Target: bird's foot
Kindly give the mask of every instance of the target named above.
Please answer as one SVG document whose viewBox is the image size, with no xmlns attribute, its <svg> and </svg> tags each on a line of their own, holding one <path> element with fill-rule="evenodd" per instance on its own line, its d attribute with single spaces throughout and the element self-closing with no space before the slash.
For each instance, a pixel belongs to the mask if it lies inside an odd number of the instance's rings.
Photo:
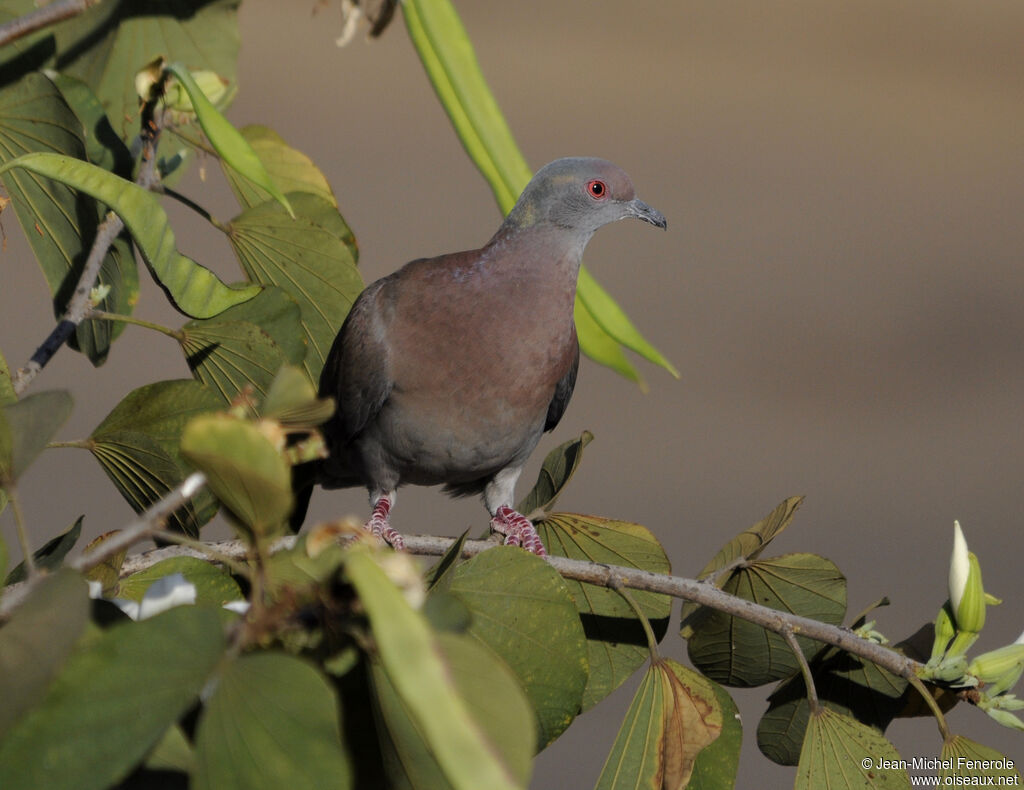
<svg viewBox="0 0 1024 790">
<path fill-rule="evenodd" d="M 404 540 L 399 532 L 392 527 L 389 522 L 389 513 L 392 505 L 390 499 L 386 496 L 381 496 L 375 503 L 370 517 L 364 526 L 371 533 L 391 546 L 396 550 L 400 551 L 405 549 Z"/>
<path fill-rule="evenodd" d="M 546 551 L 540 538 L 534 526 L 530 520 L 513 509 L 503 505 L 497 509 L 494 516 L 491 520 L 491 528 L 496 532 L 505 535 L 504 545 L 520 546 L 531 553 L 540 556 L 546 556 Z"/>
</svg>

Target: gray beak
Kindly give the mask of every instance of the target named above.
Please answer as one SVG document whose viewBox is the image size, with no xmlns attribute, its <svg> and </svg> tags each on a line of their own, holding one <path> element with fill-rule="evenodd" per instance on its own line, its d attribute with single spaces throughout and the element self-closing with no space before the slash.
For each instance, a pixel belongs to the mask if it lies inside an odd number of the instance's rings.
<svg viewBox="0 0 1024 790">
<path fill-rule="evenodd" d="M 663 214 L 645 203 L 638 199 L 633 199 L 626 204 L 626 208 L 629 216 L 642 220 L 662 229 L 667 229 L 667 221 Z"/>
</svg>

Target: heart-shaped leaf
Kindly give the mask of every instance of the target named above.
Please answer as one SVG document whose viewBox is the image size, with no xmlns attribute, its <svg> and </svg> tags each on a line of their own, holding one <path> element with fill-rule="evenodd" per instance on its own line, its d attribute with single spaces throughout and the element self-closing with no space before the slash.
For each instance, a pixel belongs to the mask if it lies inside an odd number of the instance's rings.
<svg viewBox="0 0 1024 790">
<path fill-rule="evenodd" d="M 4 790 L 97 790 L 117 784 L 159 740 L 164 732 L 194 703 L 224 651 L 224 639 L 218 610 L 184 605 L 144 621 L 119 624 L 82 643 L 70 656 L 42 699 L 0 740 L 0 774 L 4 779 Z"/>
<path fill-rule="evenodd" d="M 906 770 L 898 767 L 901 759 L 892 744 L 874 730 L 849 717 L 826 708 L 822 708 L 810 718 L 797 770 L 795 790 L 818 790 L 825 787 L 892 788 L 906 788 L 910 786 Z M 890 767 L 878 768 L 884 762 Z"/>
<path fill-rule="evenodd" d="M 362 279 L 356 267 L 357 253 L 354 237 L 334 205 L 319 196 L 306 193 L 293 193 L 288 196 L 297 218 L 292 219 L 277 202 L 269 201 L 243 212 L 230 223 L 229 239 L 249 280 L 264 285 L 277 285 L 289 293 L 300 306 L 304 331 L 308 347 L 304 364 L 311 381 L 318 381 L 324 361 L 338 331 L 353 302 L 363 288 Z"/>
<path fill-rule="evenodd" d="M 583 450 L 593 439 L 593 434 L 585 430 L 579 438 L 563 443 L 548 453 L 543 464 L 536 483 L 533 488 L 517 505 L 516 510 L 534 520 L 542 517 L 553 507 L 554 503 L 577 469 L 582 459 Z"/>
<path fill-rule="evenodd" d="M 258 540 L 281 534 L 293 504 L 290 468 L 282 453 L 253 423 L 224 414 L 197 416 L 186 425 L 181 441 L 181 454 L 206 476 L 209 489 Z"/>
<path fill-rule="evenodd" d="M 755 686 L 781 679 L 798 671 L 799 665 L 788 644 L 782 637 L 747 621 L 714 610 L 703 610 L 693 622 L 692 635 L 687 642 L 689 655 L 695 666 L 715 681 L 733 686 Z M 846 606 L 846 582 L 839 569 L 830 560 L 811 554 L 791 554 L 767 560 L 759 560 L 734 571 L 723 586 L 726 592 L 756 603 L 836 625 L 842 624 Z M 809 658 L 819 650 L 821 644 L 798 634 L 797 639 L 805 656 Z"/>
<path fill-rule="evenodd" d="M 352 787 L 352 770 L 341 744 L 337 697 L 327 679 L 310 664 L 294 656 L 271 653 L 255 653 L 242 656 L 229 664 L 220 674 L 215 691 L 205 706 L 197 730 L 193 786 L 198 790 L 313 790 Z"/>
<path fill-rule="evenodd" d="M 799 496 L 788 498 L 778 505 L 769 515 L 729 541 L 701 571 L 696 578 L 702 580 L 710 577 L 720 570 L 742 559 L 750 560 L 756 559 L 772 539 L 779 534 L 788 526 L 804 498 Z M 691 637 L 690 619 L 699 608 L 696 604 L 684 603 L 681 613 L 682 625 L 679 633 L 685 638 Z"/>
<path fill-rule="evenodd" d="M 538 750 L 552 742 L 571 722 L 579 710 L 587 678 L 587 646 L 576 605 L 564 580 L 544 560 L 513 547 L 496 547 L 455 566 L 449 591 L 465 603 L 472 615 L 469 633 L 499 655 L 519 677 L 537 714 L 539 726 Z"/>
<path fill-rule="evenodd" d="M 223 401 L 215 392 L 193 380 L 170 380 L 143 386 L 131 392 L 114 408 L 89 438 L 89 448 L 111 480 L 136 512 L 141 513 L 184 480 L 191 470 L 181 457 L 179 446 L 181 434 L 187 421 L 193 416 L 223 408 Z M 172 528 L 197 537 L 200 527 L 212 518 L 218 507 L 212 495 L 204 489 L 168 519 Z"/>
<path fill-rule="evenodd" d="M 941 755 L 942 761 L 949 761 L 949 767 L 943 767 L 938 774 L 939 785 L 946 786 L 964 783 L 964 779 L 968 777 L 979 779 L 983 777 L 992 777 L 994 786 L 1021 786 L 1021 775 L 1015 768 L 1016 763 L 994 749 L 971 740 L 961 735 L 952 735 L 943 745 Z M 985 781 L 975 781 L 976 786 L 984 785 Z"/>
<path fill-rule="evenodd" d="M 70 394 L 62 389 L 33 394 L 0 408 L 0 486 L 4 486 L 18 479 L 41 452 L 70 415 L 73 403 Z"/>
<path fill-rule="evenodd" d="M 225 401 L 229 402 L 246 387 L 251 386 L 258 396 L 264 395 L 280 367 L 286 363 L 301 364 L 306 352 L 300 321 L 300 309 L 293 299 L 280 289 L 271 287 L 244 303 L 228 309 L 213 318 L 188 322 L 180 329 L 179 340 L 189 365 L 198 379 L 221 393 Z"/>
<path fill-rule="evenodd" d="M 589 676 L 582 703 L 583 710 L 587 710 L 621 685 L 650 655 L 644 627 L 622 595 L 608 588 L 565 579 L 565 584 L 576 603 L 587 639 Z M 672 571 L 663 547 L 645 527 L 632 523 L 576 514 L 556 513 L 537 523 L 537 530 L 550 554 L 585 561 L 636 568 L 662 574 Z M 658 639 L 665 634 L 672 606 L 672 597 L 641 591 L 630 591 L 631 595 L 651 624 Z"/>
</svg>

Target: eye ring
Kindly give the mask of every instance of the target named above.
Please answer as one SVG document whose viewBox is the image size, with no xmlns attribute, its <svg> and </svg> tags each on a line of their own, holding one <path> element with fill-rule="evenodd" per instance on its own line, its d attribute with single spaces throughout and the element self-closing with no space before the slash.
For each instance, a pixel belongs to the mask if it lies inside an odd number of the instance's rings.
<svg viewBox="0 0 1024 790">
<path fill-rule="evenodd" d="M 587 182 L 585 189 L 587 194 L 592 198 L 596 200 L 604 200 L 608 194 L 608 189 L 604 181 L 598 179 L 594 179 Z"/>
</svg>

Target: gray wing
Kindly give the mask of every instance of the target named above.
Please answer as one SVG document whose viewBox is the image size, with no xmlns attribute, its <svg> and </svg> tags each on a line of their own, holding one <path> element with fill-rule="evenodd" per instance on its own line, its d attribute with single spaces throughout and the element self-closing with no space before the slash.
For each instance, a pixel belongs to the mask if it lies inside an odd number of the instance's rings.
<svg viewBox="0 0 1024 790">
<path fill-rule="evenodd" d="M 390 377 L 385 321 L 380 312 L 378 295 L 389 279 L 385 278 L 372 284 L 362 292 L 353 305 L 332 346 L 321 374 L 319 390 L 320 396 L 335 398 L 336 412 L 323 429 L 332 453 L 350 442 L 378 413 L 390 394 L 393 383 Z"/>
<path fill-rule="evenodd" d="M 580 355 L 579 346 L 573 331 L 574 355 L 572 362 L 568 370 L 561 380 L 557 383 L 552 401 L 549 405 L 545 423 L 544 431 L 550 431 L 554 429 L 561 419 L 567 407 L 573 392 L 577 376 Z"/>
</svg>

